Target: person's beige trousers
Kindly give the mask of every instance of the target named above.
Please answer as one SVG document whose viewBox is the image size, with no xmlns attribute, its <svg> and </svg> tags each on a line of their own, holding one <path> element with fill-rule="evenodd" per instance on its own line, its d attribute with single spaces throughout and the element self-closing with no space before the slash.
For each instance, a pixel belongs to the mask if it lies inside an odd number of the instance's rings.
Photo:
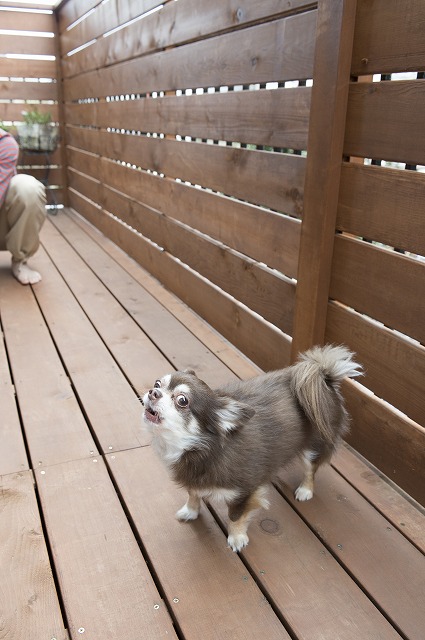
<svg viewBox="0 0 425 640">
<path fill-rule="evenodd" d="M 5 200 L 0 209 L 0 250 L 8 250 L 12 255 L 14 261 L 26 260 L 36 252 L 39 246 L 39 234 L 46 217 L 45 202 L 46 204 L 45 188 L 42 183 L 37 180 L 32 176 L 24 174 L 18 174 L 13 176 L 9 185 Z"/>
</svg>

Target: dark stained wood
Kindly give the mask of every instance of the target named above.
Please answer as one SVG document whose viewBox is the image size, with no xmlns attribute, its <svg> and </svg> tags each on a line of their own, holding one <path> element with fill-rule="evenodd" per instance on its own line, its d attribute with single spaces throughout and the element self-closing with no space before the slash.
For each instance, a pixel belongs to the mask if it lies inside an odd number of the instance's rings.
<svg viewBox="0 0 425 640">
<path fill-rule="evenodd" d="M 268 370 L 282 367 L 289 363 L 289 354 L 290 342 L 287 336 L 251 313 L 244 307 L 221 293 L 217 289 L 195 275 L 166 252 L 162 251 L 111 217 L 102 214 L 101 209 L 73 191 L 70 195 L 71 203 L 75 209 L 101 230 L 140 264 L 156 277 L 187 304 L 204 318 L 208 318 L 210 323 L 238 348 L 263 369 Z M 260 331 L 262 336 L 261 342 L 257 340 Z"/>
<path fill-rule="evenodd" d="M 355 352 L 358 360 L 364 367 L 365 375 L 360 381 L 376 394 L 403 412 L 419 424 L 425 424 L 425 348 L 402 337 L 398 334 L 367 318 L 335 303 L 330 303 L 328 308 L 326 332 L 326 341 L 335 344 L 345 344 Z"/>
<path fill-rule="evenodd" d="M 304 522 L 294 516 L 294 512 L 286 502 L 282 500 L 275 489 L 270 488 L 268 492 L 271 504 L 270 509 L 256 514 L 249 528 L 250 544 L 241 554 L 263 583 L 269 600 L 281 611 L 297 638 L 309 640 L 315 636 L 318 626 L 331 637 L 346 638 L 367 638 L 371 640 L 377 638 L 394 638 L 399 637 L 386 620 L 375 610 L 359 588 L 343 571 L 327 548 L 321 545 Z M 227 526 L 227 508 L 211 506 L 223 525 Z M 301 595 L 310 603 L 310 607 L 301 609 L 298 605 Z M 310 569 L 308 581 L 303 578 L 303 573 L 306 566 Z"/>
<path fill-rule="evenodd" d="M 19 640 L 24 637 L 38 639 L 55 637 L 59 640 L 69 640 L 63 621 L 44 538 L 34 490 L 32 472 L 29 471 L 0 476 L 0 564 L 2 576 L 1 621 L 2 634 L 11 640 Z"/>
<path fill-rule="evenodd" d="M 423 212 L 425 208 L 425 173 L 406 171 L 374 166 L 363 166 L 346 162 L 342 165 L 337 221 L 337 229 L 400 249 L 425 255 L 425 235 L 423 231 Z"/>
<path fill-rule="evenodd" d="M 38 37 L 34 36 L 30 37 L 16 37 L 16 35 L 0 35 L 0 54 L 20 54 L 43 55 L 55 55 L 55 44 L 53 38 L 49 37 Z"/>
<path fill-rule="evenodd" d="M 125 636 L 135 640 L 142 632 L 144 637 L 153 640 L 160 638 L 176 638 L 167 610 L 156 588 L 107 473 L 102 457 L 93 457 L 38 469 L 36 477 L 48 533 L 52 543 L 54 559 L 58 569 L 58 576 L 66 610 L 71 638 L 86 632 L 98 638 L 117 637 L 125 630 Z"/>
<path fill-rule="evenodd" d="M 384 477 L 380 476 L 378 471 L 347 446 L 339 447 L 338 452 L 332 460 L 332 466 L 353 486 L 408 539 L 416 545 L 418 549 L 425 553 L 425 530 L 423 526 L 423 510 L 418 509 L 418 505 L 406 500 L 406 495 L 402 493 L 398 487 L 390 485 Z"/>
<path fill-rule="evenodd" d="M 161 50 L 166 46 L 180 45 L 205 33 L 210 34 L 210 26 L 208 16 L 191 12 L 191 8 L 187 6 L 187 15 L 193 14 L 187 19 L 173 16 L 176 9 L 171 4 L 169 8 L 148 17 L 143 21 L 143 28 L 137 22 L 121 31 L 104 38 L 98 38 L 90 47 L 90 55 L 87 59 L 87 50 L 63 59 L 64 77 L 76 76 L 88 71 L 107 67 Z M 234 31 L 230 34 L 234 40 L 233 53 L 242 45 L 245 54 L 249 59 L 250 67 L 256 68 L 259 56 L 264 57 L 264 52 L 256 47 L 265 45 L 270 39 L 278 50 L 279 65 L 285 61 L 286 74 L 291 74 L 290 79 L 299 77 L 298 73 L 306 64 L 311 64 L 313 50 L 316 15 L 314 11 L 284 18 L 269 24 L 255 26 L 239 31 Z M 228 49 L 231 45 L 228 34 L 216 36 L 218 40 L 205 39 L 205 46 L 200 50 L 207 53 L 212 46 L 216 49 Z M 201 24 L 206 26 L 199 32 L 199 19 L 194 22 L 195 15 L 202 15 Z M 174 24 L 182 20 L 180 30 L 174 30 Z M 234 20 L 236 16 L 234 11 L 229 11 L 227 15 Z M 194 82 L 190 87 L 203 86 L 196 83 L 196 74 L 193 78 Z M 221 15 L 225 14 L 225 8 L 220 7 Z M 177 31 L 177 42 L 172 34 Z M 179 46 L 172 53 L 184 47 Z M 223 81 L 211 85 L 223 84 Z"/>
<path fill-rule="evenodd" d="M 356 579 L 389 620 L 405 637 L 418 640 L 422 637 L 425 620 L 425 611 L 421 605 L 424 574 L 417 569 L 424 563 L 424 558 L 420 551 L 415 548 L 370 505 L 338 474 L 329 467 L 324 467 L 317 473 L 315 495 L 313 499 L 304 503 L 296 502 L 289 487 L 296 485 L 301 473 L 294 471 L 283 471 L 279 473 L 279 483 L 291 503 L 327 546 L 329 550 Z M 384 565 L 386 569 L 384 578 L 381 571 Z"/>
<path fill-rule="evenodd" d="M 7 77 L 52 78 L 56 78 L 56 61 L 52 60 L 30 60 L 10 59 L 0 58 L 0 74 Z"/>
<path fill-rule="evenodd" d="M 0 405 L 2 408 L 2 415 L 0 423 L 0 440 L 3 444 L 0 448 L 0 476 L 29 469 L 28 463 L 15 396 L 14 389 L 10 374 L 8 361 L 3 336 L 0 342 Z M 6 268 L 3 259 L 1 265 L 2 270 Z M 10 262 L 7 267 L 10 268 Z"/>
<path fill-rule="evenodd" d="M 308 154 L 304 193 L 304 209 L 299 258 L 293 340 L 291 358 L 295 359 L 298 353 L 315 344 L 322 343 L 324 338 L 328 297 L 331 274 L 331 260 L 337 208 L 339 183 L 344 132 L 356 4 L 354 0 L 336 2 L 324 1 L 319 5 L 318 32 L 323 36 L 317 40 L 309 131 Z"/>
<path fill-rule="evenodd" d="M 422 0 L 411 0 L 408 4 L 400 3 L 395 0 L 375 0 L 371 2 L 367 0 L 358 0 L 357 5 L 356 26 L 353 50 L 352 74 L 357 75 L 425 70 L 423 43 L 423 30 L 424 26 L 423 5 Z"/>
<path fill-rule="evenodd" d="M 425 299 L 423 295 L 425 288 L 425 264 L 414 259 L 339 234 L 335 239 L 330 297 L 399 331 L 425 344 L 425 327 L 423 321 L 425 310 Z M 399 300 L 404 300 L 401 306 Z"/>
<path fill-rule="evenodd" d="M 285 19 L 178 47 L 144 57 L 142 66 L 138 58 L 80 74 L 64 81 L 64 93 L 66 101 L 71 101 L 83 96 L 99 98 L 114 95 L 215 86 L 242 84 L 312 78 L 314 42 L 316 21 L 315 11 L 303 16 L 290 18 L 295 29 L 289 31 L 289 23 Z M 67 76 L 66 66 L 64 62 L 64 76 Z"/>
<path fill-rule="evenodd" d="M 344 145 L 344 154 L 348 155 L 402 162 L 413 164 L 424 164 L 425 158 L 421 137 L 417 135 L 423 124 L 421 111 L 425 96 L 425 80 L 371 83 L 352 83 L 350 87 L 347 114 L 347 122 Z M 390 130 L 393 135 L 387 135 Z"/>
<path fill-rule="evenodd" d="M 57 100 L 57 87 L 56 83 L 36 82 L 24 82 L 2 81 L 0 84 L 0 91 L 3 99 L 14 100 Z M 20 105 L 22 111 L 23 105 Z"/>
<path fill-rule="evenodd" d="M 352 418 L 351 430 L 347 437 L 347 442 L 354 448 L 422 505 L 425 506 L 425 472 L 423 461 L 425 454 L 425 439 L 424 428 L 418 425 L 394 410 L 382 400 L 365 392 L 357 385 L 348 382 L 343 384 L 343 392 L 347 402 L 347 407 Z"/>
<path fill-rule="evenodd" d="M 286 333 L 291 334 L 295 291 L 295 284 L 287 278 L 205 236 L 195 232 L 185 225 L 179 224 L 155 210 L 134 202 L 128 203 L 125 198 L 116 194 L 114 199 L 109 189 L 105 199 L 104 208 L 120 218 L 124 222 L 151 240 L 195 271 L 247 306 Z"/>
<path fill-rule="evenodd" d="M 268 638 L 285 639 L 289 637 L 238 556 L 227 547 L 225 536 L 206 508 L 202 508 L 202 514 L 196 522 L 185 524 L 177 521 L 174 514 L 186 500 L 186 493 L 172 484 L 164 467 L 155 455 L 151 447 L 106 457 L 107 462 L 121 493 L 130 507 L 139 536 L 143 539 L 146 551 L 164 588 L 165 594 L 185 638 L 216 639 L 217 610 L 219 613 L 219 625 L 223 635 L 256 639 L 263 634 Z M 144 491 L 138 490 L 141 482 Z"/>
<path fill-rule="evenodd" d="M 271 146 L 295 149 L 306 149 L 311 89 L 307 86 L 284 89 L 220 92 L 188 96 L 172 96 L 82 104 L 68 104 L 65 111 L 67 123 L 75 125 L 96 125 L 103 128 L 112 127 L 118 129 L 153 132 Z"/>
<path fill-rule="evenodd" d="M 79 409 L 78 403 L 37 304 L 29 288 L 24 288 L 11 276 L 10 272 L 3 269 L 0 273 L 0 299 L 2 324 L 17 396 L 19 400 L 20 413 L 25 424 L 25 432 L 33 467 L 43 464 L 53 464 L 68 460 L 89 456 L 91 452 L 97 453 L 96 446 L 87 428 L 86 422 Z M 32 262 L 33 269 L 38 267 L 35 258 Z M 38 284 L 40 289 L 49 283 Z M 34 411 L 35 401 L 39 410 Z M 8 265 L 10 259 L 7 255 Z"/>
</svg>

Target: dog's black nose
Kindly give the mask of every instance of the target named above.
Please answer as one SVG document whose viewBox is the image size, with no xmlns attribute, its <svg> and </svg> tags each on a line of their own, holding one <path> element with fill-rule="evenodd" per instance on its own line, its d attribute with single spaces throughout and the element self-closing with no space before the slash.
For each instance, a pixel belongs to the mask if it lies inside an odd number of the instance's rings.
<svg viewBox="0 0 425 640">
<path fill-rule="evenodd" d="M 162 393 L 159 388 L 156 388 L 149 390 L 149 397 L 151 400 L 154 399 L 158 400 L 159 399 L 162 397 Z"/>
</svg>

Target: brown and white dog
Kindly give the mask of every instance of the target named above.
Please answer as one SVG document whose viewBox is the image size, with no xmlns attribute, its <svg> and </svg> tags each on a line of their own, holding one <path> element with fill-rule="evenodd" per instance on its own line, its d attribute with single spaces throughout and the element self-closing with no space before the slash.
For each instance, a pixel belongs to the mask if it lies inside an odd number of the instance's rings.
<svg viewBox="0 0 425 640">
<path fill-rule="evenodd" d="M 339 440 L 348 427 L 348 418 L 339 389 L 342 378 L 361 375 L 361 367 L 353 359 L 353 354 L 344 347 L 328 345 L 322 348 L 315 347 L 301 355 L 297 363 L 284 369 L 264 374 L 246 381 L 238 381 L 213 390 L 192 371 L 180 371 L 164 376 L 143 396 L 144 420 L 152 432 L 152 443 L 156 451 L 168 467 L 174 480 L 188 491 L 187 503 L 175 514 L 179 520 L 188 521 L 198 518 L 202 497 L 220 497 L 227 501 L 229 520 L 228 544 L 235 551 L 239 551 L 248 544 L 247 528 L 254 511 L 261 507 L 267 508 L 266 487 L 277 470 L 299 455 L 303 458 L 305 469 L 304 479 L 295 492 L 295 497 L 302 501 L 312 499 L 314 474 L 320 465 L 329 461 Z"/>
</svg>

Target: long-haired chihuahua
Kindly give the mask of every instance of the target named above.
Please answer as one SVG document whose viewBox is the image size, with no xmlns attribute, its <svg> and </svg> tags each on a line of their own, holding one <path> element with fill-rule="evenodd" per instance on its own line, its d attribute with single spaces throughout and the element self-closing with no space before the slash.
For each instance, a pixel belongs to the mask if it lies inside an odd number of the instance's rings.
<svg viewBox="0 0 425 640">
<path fill-rule="evenodd" d="M 302 457 L 305 467 L 304 479 L 294 493 L 297 499 L 303 501 L 312 499 L 314 475 L 320 465 L 329 461 L 339 441 L 348 428 L 348 417 L 339 388 L 343 378 L 361 375 L 361 367 L 353 359 L 353 354 L 345 347 L 328 345 L 324 347 L 315 347 L 301 355 L 297 363 L 284 369 L 264 374 L 246 381 L 237 381 L 213 390 L 190 370 L 176 372 L 163 377 L 143 396 L 144 420 L 150 429 L 154 448 L 169 469 L 173 480 L 188 490 L 188 502 L 175 514 L 179 520 L 188 521 L 198 518 L 202 497 L 221 497 L 227 502 L 229 519 L 228 545 L 235 551 L 239 551 L 248 544 L 247 528 L 254 513 L 260 507 L 267 508 L 266 487 L 277 470 L 298 456 Z"/>
</svg>

